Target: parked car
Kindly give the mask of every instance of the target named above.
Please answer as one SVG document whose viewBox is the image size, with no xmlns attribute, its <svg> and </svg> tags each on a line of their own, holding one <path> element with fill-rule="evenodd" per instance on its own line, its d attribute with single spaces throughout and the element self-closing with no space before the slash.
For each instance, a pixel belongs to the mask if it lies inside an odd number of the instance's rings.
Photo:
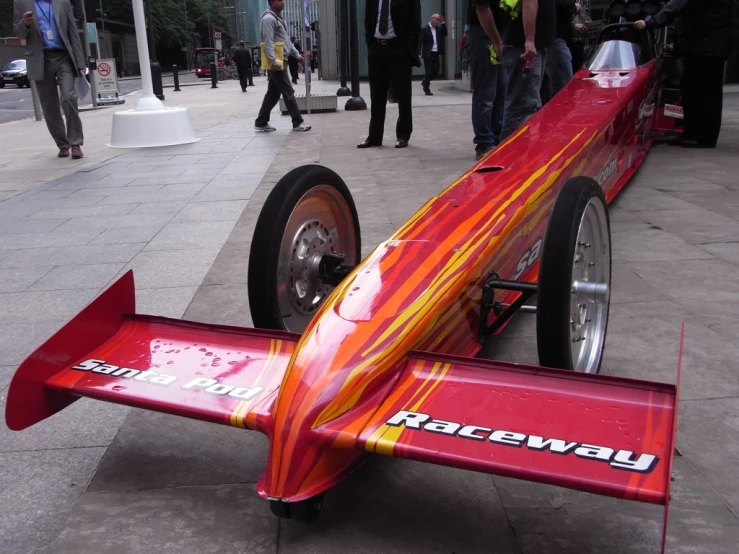
<svg viewBox="0 0 739 554">
<path fill-rule="evenodd" d="M 0 88 L 4 88 L 6 84 L 14 84 L 21 88 L 25 86 L 30 88 L 30 82 L 27 76 L 27 71 L 26 62 L 23 58 L 18 60 L 10 61 L 0 69 Z"/>
</svg>

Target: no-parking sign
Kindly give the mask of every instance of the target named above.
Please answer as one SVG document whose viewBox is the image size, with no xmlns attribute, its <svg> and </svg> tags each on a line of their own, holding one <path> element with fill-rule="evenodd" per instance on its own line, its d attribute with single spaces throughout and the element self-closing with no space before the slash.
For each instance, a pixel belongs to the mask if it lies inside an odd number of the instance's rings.
<svg viewBox="0 0 739 554">
<path fill-rule="evenodd" d="M 98 94 L 114 94 L 118 93 L 117 75 L 116 68 L 116 64 L 114 59 L 99 59 L 97 62 L 97 67 L 94 73 L 96 88 Z"/>
</svg>

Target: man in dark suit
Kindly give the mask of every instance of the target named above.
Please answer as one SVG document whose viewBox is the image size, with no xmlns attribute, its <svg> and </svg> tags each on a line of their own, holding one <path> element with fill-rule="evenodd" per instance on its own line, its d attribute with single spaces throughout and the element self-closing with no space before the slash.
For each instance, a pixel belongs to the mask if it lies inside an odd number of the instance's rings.
<svg viewBox="0 0 739 554">
<path fill-rule="evenodd" d="M 440 71 L 440 57 L 444 55 L 444 40 L 447 35 L 447 28 L 443 17 L 439 14 L 433 14 L 430 19 L 429 24 L 424 27 L 422 31 L 422 56 L 424 64 L 425 76 L 422 82 L 423 89 L 426 95 L 433 95 L 429 87 L 430 81 L 436 78 Z"/>
<path fill-rule="evenodd" d="M 252 77 L 252 57 L 248 47 L 247 49 L 243 40 L 238 43 L 238 48 L 234 51 L 233 59 L 236 65 L 241 87 L 243 92 L 246 92 L 249 81 Z M 254 86 L 252 82 L 250 86 Z"/>
<path fill-rule="evenodd" d="M 75 78 L 84 78 L 86 64 L 70 0 L 14 0 L 14 29 L 16 36 L 26 40 L 25 56 L 27 63 L 28 78 L 37 83 L 38 94 L 47 127 L 59 150 L 58 157 L 69 157 L 71 153 L 73 159 L 82 158 L 83 130 L 78 111 L 78 100 L 75 85 Z M 60 107 L 60 102 L 66 118 L 66 128 Z"/>
<path fill-rule="evenodd" d="M 369 77 L 371 106 L 371 118 L 369 126 L 369 137 L 357 148 L 367 148 L 382 145 L 388 89 L 392 86 L 393 94 L 399 106 L 399 115 L 396 127 L 396 148 L 406 148 L 413 130 L 412 119 L 411 88 L 412 66 L 420 67 L 421 63 L 418 54 L 420 27 L 420 0 L 367 0 L 365 15 L 365 36 L 368 47 Z"/>
</svg>

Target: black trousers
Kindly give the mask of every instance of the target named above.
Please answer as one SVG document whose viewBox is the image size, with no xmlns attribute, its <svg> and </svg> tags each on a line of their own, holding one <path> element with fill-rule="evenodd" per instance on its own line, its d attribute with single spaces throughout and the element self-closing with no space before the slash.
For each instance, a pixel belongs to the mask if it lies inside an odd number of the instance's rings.
<svg viewBox="0 0 739 554">
<path fill-rule="evenodd" d="M 582 42 L 569 42 L 568 44 L 572 57 L 572 62 L 573 74 L 580 70 L 583 66 L 585 61 L 585 54 L 584 56 L 585 44 Z"/>
<path fill-rule="evenodd" d="M 428 89 L 430 82 L 438 76 L 440 71 L 440 58 L 438 52 L 431 52 L 428 58 L 424 58 L 424 70 L 425 74 L 422 83 L 424 89 Z"/>
<path fill-rule="evenodd" d="M 390 39 L 384 46 L 375 39 L 369 46 L 368 63 L 371 106 L 371 117 L 369 127 L 369 138 L 372 142 L 381 143 L 383 138 L 388 90 L 392 86 L 392 92 L 399 109 L 399 115 L 396 127 L 396 138 L 400 140 L 409 140 L 413 131 L 412 116 L 411 87 L 412 66 L 410 52 L 396 39 Z"/>
<path fill-rule="evenodd" d="M 288 60 L 288 64 L 291 77 L 293 83 L 297 83 L 298 77 L 299 79 L 298 72 L 298 60 L 291 56 Z"/>
<path fill-rule="evenodd" d="M 256 127 L 264 127 L 270 121 L 270 113 L 279 101 L 281 94 L 292 120 L 293 127 L 297 127 L 304 122 L 300 112 L 288 74 L 286 70 L 280 71 L 268 71 L 268 88 L 255 123 Z"/>
<path fill-rule="evenodd" d="M 237 66 L 237 70 L 239 78 L 240 84 L 242 90 L 246 90 L 247 86 L 253 86 L 253 82 L 250 82 L 251 78 L 251 69 L 243 66 Z"/>
<path fill-rule="evenodd" d="M 722 117 L 724 62 L 723 58 L 703 56 L 685 56 L 684 61 L 684 70 L 681 85 L 682 102 L 684 111 L 684 138 L 695 140 L 702 144 L 716 146 L 720 132 Z"/>
</svg>

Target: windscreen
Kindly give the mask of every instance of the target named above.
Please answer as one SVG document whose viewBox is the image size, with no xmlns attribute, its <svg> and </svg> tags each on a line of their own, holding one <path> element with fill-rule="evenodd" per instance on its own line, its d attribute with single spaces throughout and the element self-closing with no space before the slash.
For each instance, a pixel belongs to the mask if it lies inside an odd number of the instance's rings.
<svg viewBox="0 0 739 554">
<path fill-rule="evenodd" d="M 649 61 L 643 54 L 641 45 L 630 42 L 619 40 L 613 40 L 599 43 L 594 49 L 586 65 L 591 71 L 604 70 L 628 70 L 633 69 Z"/>
<path fill-rule="evenodd" d="M 25 60 L 15 60 L 17 61 L 12 61 L 8 63 L 1 69 L 5 70 L 25 70 L 26 68 L 26 64 Z"/>
<path fill-rule="evenodd" d="M 209 65 L 211 62 L 215 62 L 215 51 L 198 51 L 196 54 L 196 66 L 200 67 Z"/>
</svg>

